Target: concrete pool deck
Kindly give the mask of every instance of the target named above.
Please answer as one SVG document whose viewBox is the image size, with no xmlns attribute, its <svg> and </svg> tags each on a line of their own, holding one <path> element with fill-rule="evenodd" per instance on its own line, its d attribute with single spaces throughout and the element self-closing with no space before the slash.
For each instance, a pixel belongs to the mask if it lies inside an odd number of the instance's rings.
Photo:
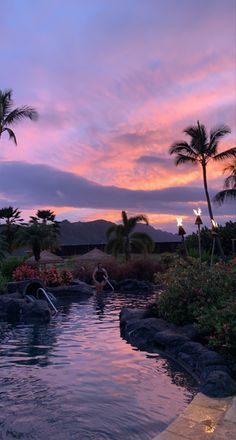
<svg viewBox="0 0 236 440">
<path fill-rule="evenodd" d="M 224 398 L 210 398 L 201 393 L 198 393 L 190 404 L 177 419 L 168 426 L 166 430 L 154 437 L 153 440 L 203 440 L 207 439 L 216 440 L 236 440 L 236 396 Z"/>
</svg>

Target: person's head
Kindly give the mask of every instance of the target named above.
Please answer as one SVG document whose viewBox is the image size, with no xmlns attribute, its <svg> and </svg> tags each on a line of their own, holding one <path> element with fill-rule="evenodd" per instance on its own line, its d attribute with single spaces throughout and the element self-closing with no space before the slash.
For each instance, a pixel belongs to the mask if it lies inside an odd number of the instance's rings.
<svg viewBox="0 0 236 440">
<path fill-rule="evenodd" d="M 100 261 L 97 266 L 99 270 L 100 269 L 102 268 L 102 263 Z"/>
</svg>

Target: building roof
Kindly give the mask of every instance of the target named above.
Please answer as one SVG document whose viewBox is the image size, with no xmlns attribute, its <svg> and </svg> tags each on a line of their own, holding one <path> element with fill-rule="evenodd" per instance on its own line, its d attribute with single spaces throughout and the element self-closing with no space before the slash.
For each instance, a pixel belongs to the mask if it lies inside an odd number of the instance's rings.
<svg viewBox="0 0 236 440">
<path fill-rule="evenodd" d="M 41 252 L 39 263 L 42 264 L 49 264 L 58 263 L 63 261 L 63 258 L 48 251 L 45 250 Z M 31 264 L 36 264 L 36 259 L 35 261 L 34 255 L 26 260 L 26 263 Z"/>
<path fill-rule="evenodd" d="M 90 251 L 86 253 L 79 256 L 78 257 L 79 260 L 94 261 L 96 261 L 108 259 L 112 259 L 114 258 L 110 255 L 102 251 L 97 248 L 95 248 Z"/>
</svg>

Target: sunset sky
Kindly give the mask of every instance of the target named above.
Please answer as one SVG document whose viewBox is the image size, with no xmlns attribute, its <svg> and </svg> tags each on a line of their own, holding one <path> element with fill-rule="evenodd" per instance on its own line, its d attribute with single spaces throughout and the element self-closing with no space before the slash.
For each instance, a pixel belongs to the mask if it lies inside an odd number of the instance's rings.
<svg viewBox="0 0 236 440">
<path fill-rule="evenodd" d="M 235 146 L 236 122 L 236 0 L 10 0 L 1 3 L 0 26 L 0 89 L 12 89 L 16 107 L 25 104 L 36 107 L 40 116 L 37 122 L 25 121 L 14 127 L 18 142 L 17 148 L 4 134 L 0 141 L 0 207 L 12 205 L 23 210 L 25 219 L 37 209 L 49 208 L 55 211 L 59 220 L 83 221 L 101 218 L 116 221 L 120 219 L 120 211 L 124 209 L 131 215 L 139 213 L 148 215 L 152 226 L 169 231 L 177 231 L 175 218 L 182 215 L 188 232 L 194 228 L 193 208 L 202 207 L 204 224 L 208 224 L 206 203 L 202 187 L 201 171 L 198 167 L 186 166 L 175 167 L 173 158 L 168 155 L 169 146 L 175 141 L 186 138 L 182 129 L 201 120 L 209 129 L 221 123 L 231 126 L 232 133 L 222 141 L 221 149 Z M 209 186 L 212 197 L 223 185 L 222 165 L 209 165 Z M 235 203 L 213 208 L 219 223 L 236 219 Z"/>
</svg>

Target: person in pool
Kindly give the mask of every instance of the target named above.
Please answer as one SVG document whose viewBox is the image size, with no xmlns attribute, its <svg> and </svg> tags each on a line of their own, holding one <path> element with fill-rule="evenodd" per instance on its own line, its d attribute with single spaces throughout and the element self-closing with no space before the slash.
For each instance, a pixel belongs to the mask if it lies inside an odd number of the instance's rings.
<svg viewBox="0 0 236 440">
<path fill-rule="evenodd" d="M 105 268 L 104 267 L 103 268 L 101 263 L 97 263 L 99 264 L 95 267 L 92 277 L 95 284 L 97 294 L 98 293 L 102 292 L 107 282 L 108 274 Z"/>
</svg>

